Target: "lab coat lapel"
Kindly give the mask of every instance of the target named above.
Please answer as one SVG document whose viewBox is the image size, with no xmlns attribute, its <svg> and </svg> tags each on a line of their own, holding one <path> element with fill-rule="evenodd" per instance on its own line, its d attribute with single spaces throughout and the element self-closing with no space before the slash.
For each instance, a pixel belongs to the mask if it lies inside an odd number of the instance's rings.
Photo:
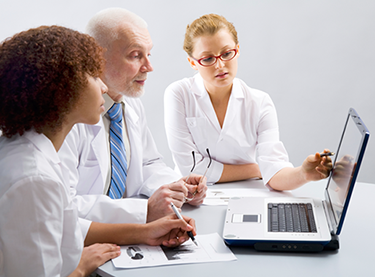
<svg viewBox="0 0 375 277">
<path fill-rule="evenodd" d="M 143 156 L 137 153 L 136 153 L 139 148 L 140 150 L 142 143 L 142 138 L 140 133 L 135 130 L 139 130 L 140 129 L 136 127 L 139 123 L 139 117 L 132 107 L 124 100 L 125 106 L 125 116 L 126 124 L 129 140 L 130 148 L 131 150 L 130 161 L 128 161 L 128 174 L 129 176 L 129 172 L 132 162 L 133 164 L 133 159 L 136 164 L 136 162 L 134 159 L 138 159 L 138 158 Z"/>
<path fill-rule="evenodd" d="M 63 166 L 57 153 L 54 147 L 52 142 L 43 134 L 39 134 L 33 131 L 27 131 L 24 135 L 28 140 L 32 142 L 37 149 L 43 154 L 48 161 L 57 176 L 57 179 L 61 180 L 61 181 L 64 186 L 68 195 L 69 191 L 69 171 Z M 53 174 L 50 171 L 49 174 Z"/>
<path fill-rule="evenodd" d="M 128 170 L 126 190 L 126 196 L 138 195 L 141 188 L 143 184 L 143 152 L 144 150 L 142 146 L 143 137 L 140 131 L 142 129 L 138 125 L 142 123 L 138 115 L 131 105 L 127 103 L 124 98 L 125 108 L 125 116 L 126 124 L 131 152 L 130 159 L 128 162 Z"/>
<path fill-rule="evenodd" d="M 107 175 L 107 171 L 109 167 L 109 155 L 107 154 L 106 143 L 106 139 L 105 130 L 102 118 L 101 116 L 100 119 L 98 123 L 90 126 L 94 137 L 92 141 L 91 146 L 93 152 L 99 164 L 99 168 L 101 173 L 100 175 L 102 178 L 102 187 L 94 186 L 101 189 L 98 191 L 91 191 L 91 193 L 100 193 L 100 195 L 103 191 L 106 180 Z"/>
<path fill-rule="evenodd" d="M 194 76 L 195 80 L 195 81 L 192 86 L 191 91 L 196 95 L 196 99 L 198 103 L 198 104 L 203 112 L 217 131 L 219 133 L 221 132 L 221 128 L 214 110 L 209 96 L 204 86 L 203 80 L 199 73 Z"/>
<path fill-rule="evenodd" d="M 236 117 L 238 113 L 236 111 L 242 110 L 240 108 L 243 103 L 244 99 L 244 95 L 239 83 L 237 79 L 234 79 L 232 89 L 224 121 L 223 126 L 221 133 L 221 135 L 225 135 L 227 133 Z"/>
</svg>

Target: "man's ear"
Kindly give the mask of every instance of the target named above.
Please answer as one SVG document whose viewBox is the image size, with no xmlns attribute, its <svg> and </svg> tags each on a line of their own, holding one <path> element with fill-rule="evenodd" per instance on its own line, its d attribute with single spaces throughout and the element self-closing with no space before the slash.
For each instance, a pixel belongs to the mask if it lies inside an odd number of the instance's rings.
<svg viewBox="0 0 375 277">
<path fill-rule="evenodd" d="M 196 65 L 196 61 L 190 57 L 187 57 L 188 60 L 190 65 L 194 70 L 198 70 Z"/>
</svg>

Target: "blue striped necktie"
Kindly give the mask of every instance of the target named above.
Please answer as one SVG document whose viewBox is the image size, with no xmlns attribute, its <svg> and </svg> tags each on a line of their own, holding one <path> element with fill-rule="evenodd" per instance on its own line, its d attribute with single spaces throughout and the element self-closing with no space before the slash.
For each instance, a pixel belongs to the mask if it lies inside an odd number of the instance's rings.
<svg viewBox="0 0 375 277">
<path fill-rule="evenodd" d="M 123 118 L 122 114 L 122 107 L 121 103 L 115 103 L 107 112 L 111 120 L 110 123 L 110 127 L 109 138 L 110 142 L 112 170 L 111 183 L 109 189 L 108 195 L 113 199 L 121 199 L 125 191 L 125 187 L 127 175 L 127 168 L 126 153 L 123 141 L 122 132 L 122 122 Z"/>
</svg>

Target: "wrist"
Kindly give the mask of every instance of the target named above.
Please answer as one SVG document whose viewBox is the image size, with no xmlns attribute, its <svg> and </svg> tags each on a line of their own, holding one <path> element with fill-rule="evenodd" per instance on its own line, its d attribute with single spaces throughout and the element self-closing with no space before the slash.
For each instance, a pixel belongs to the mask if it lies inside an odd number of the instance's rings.
<svg viewBox="0 0 375 277">
<path fill-rule="evenodd" d="M 137 228 L 134 229 L 134 232 L 131 232 L 134 234 L 133 239 L 134 242 L 131 244 L 147 244 L 147 240 L 149 237 L 150 222 L 145 224 L 137 224 Z"/>
<path fill-rule="evenodd" d="M 75 270 L 68 276 L 71 277 L 84 277 L 89 275 L 89 273 L 86 273 L 84 269 L 84 267 L 83 269 L 80 263 Z"/>
<path fill-rule="evenodd" d="M 150 200 L 148 200 L 147 203 L 146 218 L 146 223 L 150 222 L 152 221 L 151 216 L 150 210 L 151 212 L 150 204 Z"/>
<path fill-rule="evenodd" d="M 303 185 L 313 180 L 310 177 L 309 171 L 302 166 L 299 168 L 301 168 L 299 176 L 299 181 L 296 183 L 299 183 L 299 185 Z"/>
<path fill-rule="evenodd" d="M 154 241 L 155 234 L 155 230 L 157 230 L 160 225 L 158 227 L 158 224 L 156 222 L 160 221 L 158 220 L 139 226 L 141 227 L 139 231 L 139 238 L 141 242 L 140 243 L 148 245 L 154 245 L 153 241 Z"/>
</svg>

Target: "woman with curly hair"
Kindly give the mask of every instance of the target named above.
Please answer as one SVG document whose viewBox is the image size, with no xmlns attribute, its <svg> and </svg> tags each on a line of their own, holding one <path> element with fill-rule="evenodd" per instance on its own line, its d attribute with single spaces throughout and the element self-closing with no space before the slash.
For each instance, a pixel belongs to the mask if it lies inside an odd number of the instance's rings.
<svg viewBox="0 0 375 277">
<path fill-rule="evenodd" d="M 97 124 L 104 109 L 102 94 L 106 92 L 107 88 L 99 77 L 104 65 L 102 50 L 91 37 L 67 28 L 56 26 L 44 26 L 14 35 L 0 44 L 0 129 L 3 133 L 0 143 L 0 276 L 86 276 L 106 261 L 121 254 L 117 244 L 147 244 L 172 246 L 182 243 L 188 239 L 187 231 L 192 231 L 195 235 L 194 220 L 185 217 L 186 222 L 172 215 L 147 224 L 109 224 L 92 222 L 87 236 L 83 238 L 78 222 L 77 210 L 70 198 L 69 191 L 69 172 L 61 162 L 57 154 L 67 134 L 76 123 Z M 103 233 L 108 234 L 104 241 L 100 241 L 98 237 L 103 238 Z M 99 242 L 110 242 L 103 244 L 94 244 Z"/>
<path fill-rule="evenodd" d="M 19 33 L 3 42 L 0 48 L 0 125 L 3 135 L 0 139 L 0 211 L 0 275 L 11 276 L 74 276 L 85 275 L 107 260 L 119 255 L 119 247 L 111 244 L 97 244 L 83 250 L 83 241 L 74 207 L 69 198 L 66 176 L 67 172 L 60 162 L 57 153 L 65 137 L 75 123 L 82 122 L 94 124 L 98 121 L 104 102 L 102 95 L 107 89 L 103 82 L 98 78 L 103 66 L 102 51 L 91 37 L 66 28 L 55 26 L 49 27 L 44 26 Z"/>
</svg>

